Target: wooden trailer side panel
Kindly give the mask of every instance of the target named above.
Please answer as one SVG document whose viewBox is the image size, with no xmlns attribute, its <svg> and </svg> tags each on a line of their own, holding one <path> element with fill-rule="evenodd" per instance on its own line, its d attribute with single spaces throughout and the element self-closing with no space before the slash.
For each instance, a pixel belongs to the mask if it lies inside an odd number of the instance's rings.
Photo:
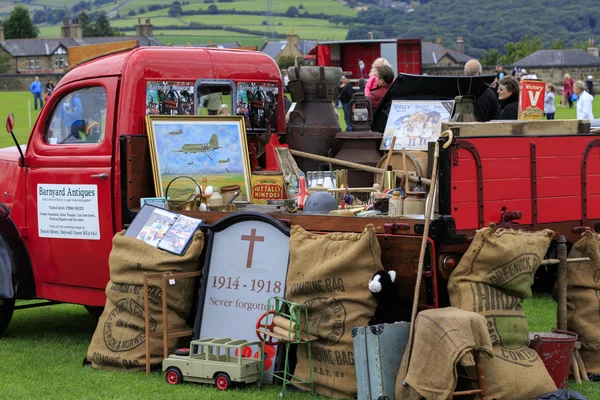
<svg viewBox="0 0 600 400">
<path fill-rule="evenodd" d="M 532 225 L 583 220 L 583 203 L 584 180 L 582 176 L 585 167 L 585 185 L 587 204 L 587 219 L 600 219 L 600 142 L 586 150 L 597 136 L 586 135 L 535 137 L 483 137 L 457 138 L 458 149 L 453 157 L 451 176 L 451 200 L 452 212 L 458 230 L 476 229 L 500 221 L 502 209 L 522 211 L 521 225 Z"/>
</svg>

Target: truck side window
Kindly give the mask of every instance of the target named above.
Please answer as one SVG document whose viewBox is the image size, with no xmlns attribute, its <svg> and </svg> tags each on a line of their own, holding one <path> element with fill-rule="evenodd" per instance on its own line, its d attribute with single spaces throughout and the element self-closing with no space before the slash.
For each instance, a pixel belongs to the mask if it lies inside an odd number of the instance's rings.
<svg viewBox="0 0 600 400">
<path fill-rule="evenodd" d="M 219 85 L 210 84 L 212 85 L 202 85 L 198 87 L 197 92 L 198 104 L 197 115 L 232 115 L 232 89 L 229 84 Z"/>
<path fill-rule="evenodd" d="M 72 144 L 96 144 L 102 142 L 105 132 L 107 101 L 106 90 L 102 87 L 92 87 L 81 89 L 67 94 L 59 100 L 54 109 L 49 124 L 46 128 L 45 140 L 49 145 Z"/>
</svg>

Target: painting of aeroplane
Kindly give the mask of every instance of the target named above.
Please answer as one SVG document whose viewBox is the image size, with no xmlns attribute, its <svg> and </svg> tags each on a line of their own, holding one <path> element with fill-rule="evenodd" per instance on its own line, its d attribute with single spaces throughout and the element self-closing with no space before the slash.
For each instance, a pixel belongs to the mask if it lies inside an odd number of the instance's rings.
<svg viewBox="0 0 600 400">
<path fill-rule="evenodd" d="M 194 144 L 184 144 L 180 150 L 174 150 L 174 152 L 193 153 L 209 152 L 214 151 L 220 149 L 218 142 L 218 138 L 217 134 L 213 134 L 210 139 L 208 143 Z"/>
<path fill-rule="evenodd" d="M 216 187 L 239 184 L 242 192 L 241 200 L 248 200 L 250 192 L 250 175 L 249 160 L 243 116 L 214 117 L 210 116 L 147 116 L 146 119 L 155 181 L 156 193 L 175 201 L 180 198 L 188 198 L 196 189 L 195 180 L 200 183 L 203 178 L 207 178 L 207 184 Z M 170 182 L 181 176 L 187 176 L 193 179 L 178 179 L 169 188 L 169 193 L 165 192 Z"/>
</svg>

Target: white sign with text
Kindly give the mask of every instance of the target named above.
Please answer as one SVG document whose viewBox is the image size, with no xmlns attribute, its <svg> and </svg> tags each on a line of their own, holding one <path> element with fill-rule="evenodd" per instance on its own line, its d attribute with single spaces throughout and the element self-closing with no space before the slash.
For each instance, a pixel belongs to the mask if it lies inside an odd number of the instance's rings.
<svg viewBox="0 0 600 400">
<path fill-rule="evenodd" d="M 98 204 L 98 190 L 97 185 L 85 185 L 37 184 L 38 232 L 40 237 L 54 238 L 100 240 Z"/>
</svg>

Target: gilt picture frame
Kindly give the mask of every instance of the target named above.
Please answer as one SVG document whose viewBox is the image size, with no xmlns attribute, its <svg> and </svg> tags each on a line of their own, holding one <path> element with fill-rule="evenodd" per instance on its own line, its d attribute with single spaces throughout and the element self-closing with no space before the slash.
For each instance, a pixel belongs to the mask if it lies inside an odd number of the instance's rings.
<svg viewBox="0 0 600 400">
<path fill-rule="evenodd" d="M 206 184 L 215 188 L 231 185 L 239 185 L 241 193 L 239 200 L 249 200 L 251 196 L 250 177 L 251 173 L 244 120 L 242 116 L 166 116 L 146 115 L 146 123 L 155 187 L 155 197 L 164 197 L 168 200 L 186 200 L 195 194 L 198 185 L 202 185 L 202 178 L 206 178 Z M 171 184 L 167 197 L 167 187 L 172 180 L 183 175 L 193 179 L 179 179 Z"/>
</svg>

